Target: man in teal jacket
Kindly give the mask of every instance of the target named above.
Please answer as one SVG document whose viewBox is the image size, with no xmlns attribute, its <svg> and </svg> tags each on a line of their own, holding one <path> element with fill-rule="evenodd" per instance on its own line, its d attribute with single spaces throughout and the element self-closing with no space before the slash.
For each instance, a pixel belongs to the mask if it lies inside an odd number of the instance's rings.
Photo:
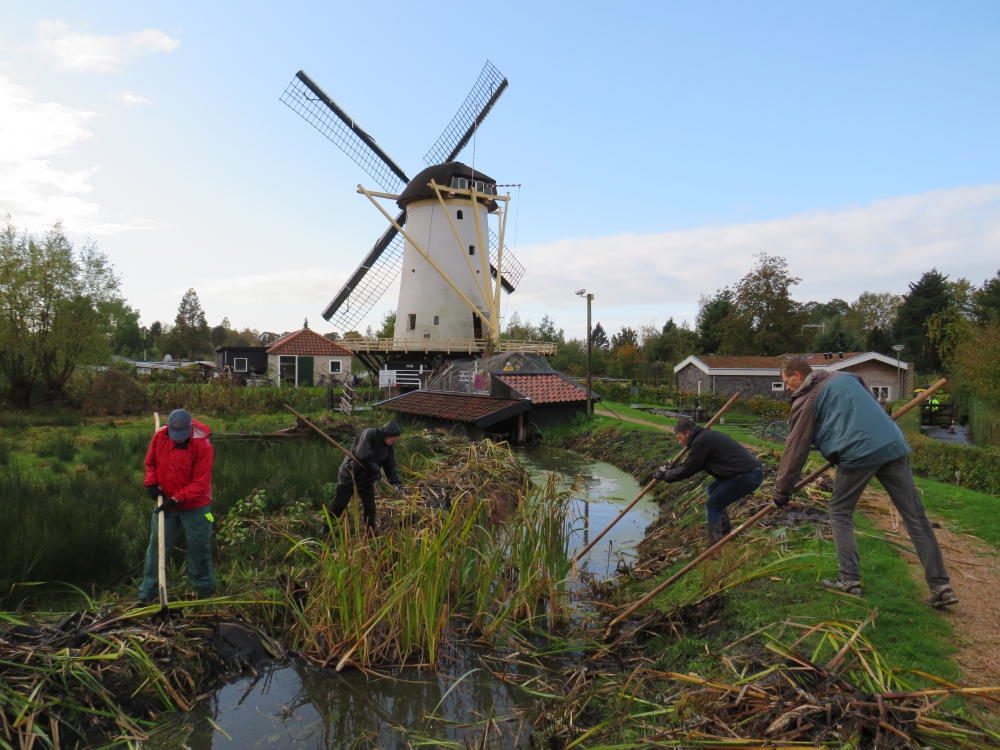
<svg viewBox="0 0 1000 750">
<path fill-rule="evenodd" d="M 792 391 L 788 435 L 773 492 L 773 502 L 780 507 L 787 505 L 813 445 L 837 468 L 833 492 L 829 504 L 829 518 L 839 562 L 839 574 L 837 580 L 822 580 L 823 587 L 858 595 L 862 594 L 860 562 L 854 532 L 853 515 L 861 495 L 873 477 L 879 480 L 899 513 L 924 569 L 931 595 L 927 602 L 938 608 L 957 603 L 936 537 L 915 487 L 907 455 L 910 449 L 900 429 L 879 404 L 860 377 L 844 372 L 814 371 L 803 358 L 790 358 L 784 364 L 781 375 L 787 389 Z"/>
</svg>

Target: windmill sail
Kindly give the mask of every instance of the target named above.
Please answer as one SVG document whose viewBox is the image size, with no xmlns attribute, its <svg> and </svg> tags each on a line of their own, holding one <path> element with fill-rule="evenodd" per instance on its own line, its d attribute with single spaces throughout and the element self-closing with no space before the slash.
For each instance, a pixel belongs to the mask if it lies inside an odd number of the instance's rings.
<svg viewBox="0 0 1000 750">
<path fill-rule="evenodd" d="M 367 172 L 384 191 L 398 195 L 409 181 L 404 172 L 358 124 L 303 71 L 299 71 L 279 99 L 311 124 Z"/>
<path fill-rule="evenodd" d="M 483 121 L 509 84 L 507 80 L 488 59 L 474 86 L 456 114 L 435 143 L 424 157 L 424 162 L 429 166 L 445 162 L 454 161 L 473 136 L 475 130 Z"/>
</svg>

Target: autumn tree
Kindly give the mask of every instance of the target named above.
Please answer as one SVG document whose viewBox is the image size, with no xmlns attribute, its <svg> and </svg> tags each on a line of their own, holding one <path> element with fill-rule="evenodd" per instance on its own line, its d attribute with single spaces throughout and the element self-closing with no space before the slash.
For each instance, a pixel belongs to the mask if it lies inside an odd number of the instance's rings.
<svg viewBox="0 0 1000 750">
<path fill-rule="evenodd" d="M 759 253 L 756 267 L 737 283 L 734 290 L 732 311 L 719 325 L 722 336 L 722 353 L 732 355 L 776 356 L 782 353 L 800 351 L 803 347 L 802 327 L 808 320 L 808 315 L 791 296 L 790 289 L 801 280 L 788 274 L 786 258 Z"/>
<path fill-rule="evenodd" d="M 179 306 L 173 329 L 174 334 L 182 347 L 188 359 L 196 359 L 197 355 L 207 352 L 211 346 L 210 332 L 206 317 L 196 291 L 191 287 L 183 296 Z"/>
</svg>

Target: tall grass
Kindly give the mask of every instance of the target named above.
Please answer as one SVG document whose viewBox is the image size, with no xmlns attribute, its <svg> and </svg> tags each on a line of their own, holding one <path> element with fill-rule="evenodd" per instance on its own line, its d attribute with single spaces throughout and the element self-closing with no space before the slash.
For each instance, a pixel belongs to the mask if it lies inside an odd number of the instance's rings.
<svg viewBox="0 0 1000 750">
<path fill-rule="evenodd" d="M 263 413 L 281 411 L 285 402 L 301 411 L 311 411 L 327 407 L 327 389 L 270 386 L 258 387 L 246 387 L 222 384 L 200 384 L 152 382 L 146 388 L 154 409 L 167 412 L 182 407 L 193 412 L 217 415 Z"/>
<path fill-rule="evenodd" d="M 303 604 L 290 595 L 287 603 L 296 616 L 290 631 L 294 649 L 323 664 L 383 664 L 404 662 L 417 656 L 434 665 L 452 614 L 468 617 L 471 631 L 489 639 L 502 637 L 527 619 L 543 619 L 550 625 L 567 617 L 569 562 L 567 516 L 570 496 L 551 481 L 545 486 L 524 485 L 520 499 L 498 523 L 496 501 L 471 488 L 452 500 L 445 510 L 418 505 L 413 498 L 398 502 L 391 512 L 394 528 L 380 539 L 362 535 L 356 523 L 332 523 L 333 540 L 302 543 L 314 561 L 309 599 Z M 498 450 L 488 442 L 477 448 L 486 452 Z"/>
</svg>

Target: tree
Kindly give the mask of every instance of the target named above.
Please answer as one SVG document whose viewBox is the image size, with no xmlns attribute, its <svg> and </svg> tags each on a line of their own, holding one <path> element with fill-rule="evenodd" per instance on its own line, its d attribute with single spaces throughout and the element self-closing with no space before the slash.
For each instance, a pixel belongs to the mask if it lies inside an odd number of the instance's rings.
<svg viewBox="0 0 1000 750">
<path fill-rule="evenodd" d="M 620 332 L 612 336 L 611 343 L 612 350 L 616 351 L 625 346 L 631 346 L 637 349 L 639 344 L 637 332 L 629 327 L 623 326 Z"/>
<path fill-rule="evenodd" d="M 391 339 L 395 337 L 396 310 L 387 310 L 384 314 L 381 323 L 380 328 L 375 336 L 380 339 Z"/>
<path fill-rule="evenodd" d="M 111 322 L 111 352 L 122 357 L 133 358 L 143 357 L 145 346 L 141 329 L 139 325 L 140 311 L 132 308 L 122 301 L 113 312 Z"/>
<path fill-rule="evenodd" d="M 183 296 L 178 309 L 173 332 L 181 345 L 188 359 L 196 359 L 197 355 L 207 352 L 211 344 L 210 333 L 205 314 L 202 308 L 196 291 L 191 287 Z"/>
<path fill-rule="evenodd" d="M 610 343 L 606 333 L 600 322 L 598 322 L 591 332 L 591 341 L 592 349 L 597 349 L 608 350 L 610 347 Z"/>
<path fill-rule="evenodd" d="M 337 341 L 341 339 L 340 334 L 335 331 L 333 331 L 322 335 L 326 338 L 331 341 Z"/>
<path fill-rule="evenodd" d="M 114 314 L 122 311 L 123 303 L 119 295 L 120 281 L 107 259 L 89 238 L 77 254 L 58 222 L 41 238 L 26 232 L 18 232 L 8 218 L 0 237 L 0 369 L 8 383 L 11 401 L 18 407 L 28 408 L 38 380 L 43 385 L 46 402 L 62 398 L 64 387 L 79 365 L 103 361 L 111 349 Z"/>
<path fill-rule="evenodd" d="M 696 328 L 699 340 L 699 352 L 703 354 L 713 354 L 721 349 L 722 339 L 720 324 L 731 313 L 733 305 L 733 295 L 728 286 L 716 291 L 715 297 L 702 296 L 699 301 L 699 311 L 696 322 Z"/>
<path fill-rule="evenodd" d="M 540 341 L 560 344 L 565 341 L 563 329 L 556 329 L 554 322 L 548 314 L 544 314 L 540 322 L 537 331 L 537 339 Z"/>
<path fill-rule="evenodd" d="M 821 303 L 814 301 L 807 302 L 803 307 L 809 316 L 809 324 L 816 325 L 821 324 L 825 321 L 830 321 L 836 317 L 845 315 L 851 306 L 846 302 L 838 297 L 826 303 Z"/>
<path fill-rule="evenodd" d="M 724 354 L 772 356 L 801 350 L 803 344 L 802 327 L 808 319 L 808 314 L 791 297 L 790 288 L 801 280 L 788 274 L 786 258 L 759 253 L 756 267 L 740 280 L 735 287 L 731 313 L 719 324 L 722 334 L 722 350 Z"/>
<path fill-rule="evenodd" d="M 931 317 L 948 309 L 953 304 L 953 296 L 946 277 L 935 268 L 923 274 L 918 282 L 909 284 L 909 293 L 905 295 L 897 310 L 895 323 L 892 330 L 896 343 L 902 343 L 915 364 L 916 370 L 923 373 L 940 371 L 942 364 L 937 348 L 927 337 L 927 322 Z"/>
<path fill-rule="evenodd" d="M 813 342 L 812 352 L 852 352 L 861 349 L 864 344 L 860 336 L 855 331 L 843 331 L 843 319 L 840 315 L 833 319 L 829 328 L 824 332 L 818 332 Z"/>
<path fill-rule="evenodd" d="M 952 370 L 959 374 L 974 394 L 996 403 L 1000 402 L 1000 323 L 988 322 L 972 329 L 969 336 L 956 345 L 952 360 Z"/>
<path fill-rule="evenodd" d="M 903 298 L 899 295 L 888 292 L 875 293 L 866 291 L 851 305 L 845 316 L 844 325 L 846 329 L 868 334 L 875 329 L 889 331 L 893 326 L 897 310 Z"/>
<path fill-rule="evenodd" d="M 982 323 L 991 322 L 1000 323 L 1000 270 L 993 278 L 985 280 L 982 287 L 972 294 L 972 312 L 977 321 Z"/>
<path fill-rule="evenodd" d="M 217 349 L 223 345 L 226 339 L 228 332 L 228 327 L 220 324 L 220 325 L 213 327 L 210 332 L 210 341 L 213 347 Z"/>
</svg>

